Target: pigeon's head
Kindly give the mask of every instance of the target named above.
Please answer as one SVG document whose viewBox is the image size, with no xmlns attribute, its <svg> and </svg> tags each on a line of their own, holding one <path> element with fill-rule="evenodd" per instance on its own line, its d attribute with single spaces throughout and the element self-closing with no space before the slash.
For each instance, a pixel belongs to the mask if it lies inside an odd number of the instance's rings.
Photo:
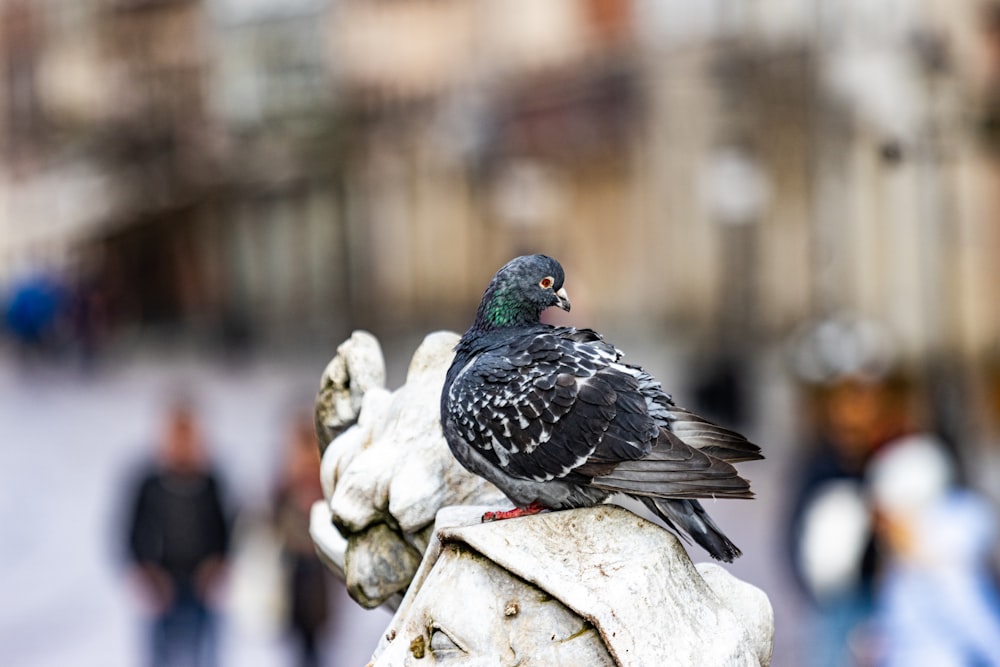
<svg viewBox="0 0 1000 667">
<path fill-rule="evenodd" d="M 538 254 L 518 257 L 510 261 L 498 271 L 485 291 L 477 316 L 477 322 L 483 326 L 502 327 L 536 323 L 542 311 L 554 305 L 569 312 L 571 303 L 563 286 L 565 272 L 557 261 L 545 255 Z"/>
</svg>

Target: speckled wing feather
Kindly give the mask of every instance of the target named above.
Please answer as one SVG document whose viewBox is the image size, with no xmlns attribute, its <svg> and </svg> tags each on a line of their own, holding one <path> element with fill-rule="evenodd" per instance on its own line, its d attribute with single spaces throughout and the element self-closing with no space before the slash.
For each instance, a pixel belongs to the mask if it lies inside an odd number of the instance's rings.
<svg viewBox="0 0 1000 667">
<path fill-rule="evenodd" d="M 710 495 L 746 497 L 750 490 L 731 465 L 668 432 L 671 423 L 695 423 L 705 433 L 695 432 L 703 446 L 722 453 L 733 447 L 736 456 L 751 456 L 740 447 L 727 444 L 735 437 L 753 449 L 741 436 L 717 429 L 675 406 L 653 378 L 639 368 L 620 363 L 621 353 L 591 330 L 540 327 L 473 356 L 449 386 L 449 415 L 461 437 L 491 462 L 515 478 L 543 481 L 574 475 L 593 479 L 594 485 L 613 491 L 685 498 Z"/>
<path fill-rule="evenodd" d="M 593 332 L 539 328 L 474 356 L 458 374 L 449 388 L 449 415 L 459 434 L 488 460 L 513 477 L 541 481 L 563 477 L 590 458 L 623 408 L 617 404 L 616 376 L 604 377 L 609 364 L 617 360 L 618 352 Z M 619 450 L 619 458 L 637 458 L 650 450 L 656 428 L 649 416 L 638 415 L 638 433 L 631 438 L 620 432 L 613 445 Z"/>
</svg>

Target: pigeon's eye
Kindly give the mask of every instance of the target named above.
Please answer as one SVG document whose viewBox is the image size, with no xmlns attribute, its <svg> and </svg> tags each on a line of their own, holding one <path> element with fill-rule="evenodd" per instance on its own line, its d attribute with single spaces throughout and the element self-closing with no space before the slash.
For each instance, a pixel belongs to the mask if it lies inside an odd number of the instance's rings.
<svg viewBox="0 0 1000 667">
<path fill-rule="evenodd" d="M 539 286 L 544 289 L 549 289 L 553 287 L 554 281 L 553 277 L 546 276 L 539 282 Z"/>
</svg>

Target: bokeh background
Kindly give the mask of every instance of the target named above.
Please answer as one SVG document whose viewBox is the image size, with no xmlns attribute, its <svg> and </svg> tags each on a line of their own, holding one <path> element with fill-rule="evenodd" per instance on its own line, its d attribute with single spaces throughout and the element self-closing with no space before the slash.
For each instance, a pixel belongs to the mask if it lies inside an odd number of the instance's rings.
<svg viewBox="0 0 1000 667">
<path fill-rule="evenodd" d="M 777 617 L 776 666 L 812 664 L 811 626 L 823 613 L 796 578 L 794 517 L 804 469 L 830 421 L 825 401 L 842 389 L 852 397 L 837 404 L 867 454 L 903 430 L 933 431 L 956 458 L 963 484 L 994 500 L 1000 498 L 1000 318 L 996 292 L 1000 241 L 1000 3 L 988 0 L 707 0 L 0 0 L 0 286 L 5 328 L 0 344 L 0 640 L 7 665 L 141 665 L 143 613 L 126 576 L 121 527 L 130 472 L 152 450 L 171 394 L 193 396 L 234 509 L 237 549 L 249 551 L 224 603 L 222 664 L 288 665 L 291 655 L 268 588 L 267 551 L 255 522 L 272 500 L 290 420 L 311 401 L 325 363 L 352 329 L 367 328 L 385 345 L 392 387 L 402 383 L 409 356 L 423 335 L 435 329 L 464 330 L 493 271 L 517 253 L 546 252 L 565 264 L 574 310 L 558 321 L 598 329 L 663 381 L 679 402 L 747 433 L 763 447 L 768 461 L 745 466 L 759 499 L 712 504 L 712 514 L 747 554 L 730 569 L 770 593 Z M 362 612 L 331 582 L 336 611 L 326 633 L 329 664 L 363 664 L 389 617 L 383 612 Z M 866 665 L 868 649 L 854 647 L 851 659 Z"/>
</svg>

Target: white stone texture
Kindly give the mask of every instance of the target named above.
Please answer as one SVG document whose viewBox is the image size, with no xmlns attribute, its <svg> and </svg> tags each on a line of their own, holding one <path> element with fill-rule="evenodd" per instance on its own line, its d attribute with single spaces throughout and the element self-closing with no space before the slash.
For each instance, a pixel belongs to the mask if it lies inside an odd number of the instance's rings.
<svg viewBox="0 0 1000 667">
<path fill-rule="evenodd" d="M 374 388 L 384 388 L 386 376 L 384 358 L 378 340 L 370 333 L 358 330 L 352 333 L 351 337 L 338 346 L 337 352 L 322 374 L 315 410 L 317 432 L 323 449 L 338 435 L 351 425 L 355 423 L 362 408 L 362 400 L 368 391 Z"/>
<path fill-rule="evenodd" d="M 435 634 L 444 633 L 464 650 L 446 654 L 458 664 L 534 665 L 739 666 L 769 665 L 773 642 L 773 612 L 766 594 L 713 564 L 693 565 L 676 536 L 620 507 L 604 506 L 544 514 L 485 524 L 478 520 L 484 508 L 447 508 L 439 514 L 436 538 L 375 655 L 376 667 L 402 665 L 415 658 L 414 648 L 435 655 Z M 512 623 L 514 616 L 531 618 L 528 623 Z"/>
<path fill-rule="evenodd" d="M 324 558 L 344 576 L 351 594 L 362 606 L 377 607 L 405 590 L 422 556 L 436 512 L 443 506 L 491 502 L 502 508 L 510 504 L 495 487 L 461 467 L 448 450 L 440 425 L 440 392 L 459 336 L 449 332 L 430 333 L 411 359 L 405 384 L 392 393 L 384 389 L 384 361 L 376 340 L 357 331 L 339 350 L 323 374 L 323 385 L 317 405 L 317 423 L 333 430 L 356 420 L 336 437 L 324 451 L 321 469 L 322 483 L 330 511 L 328 516 L 314 509 L 312 534 Z M 330 520 L 338 527 L 346 545 L 328 530 Z"/>
</svg>

